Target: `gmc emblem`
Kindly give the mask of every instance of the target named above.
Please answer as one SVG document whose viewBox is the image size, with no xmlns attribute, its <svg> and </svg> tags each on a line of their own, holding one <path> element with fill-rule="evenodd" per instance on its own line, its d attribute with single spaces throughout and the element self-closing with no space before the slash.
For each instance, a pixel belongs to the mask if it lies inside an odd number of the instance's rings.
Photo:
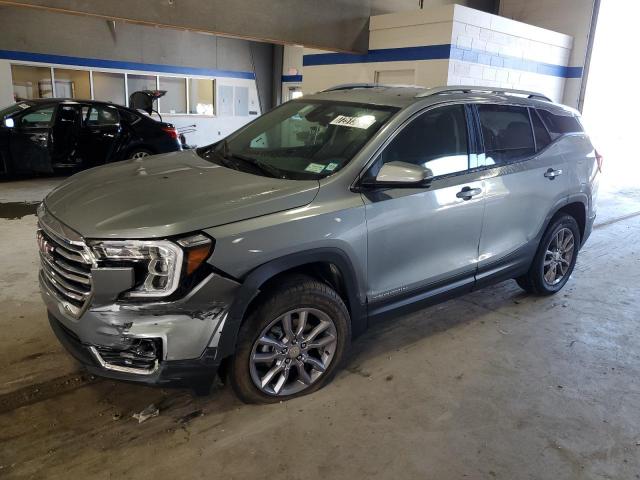
<svg viewBox="0 0 640 480">
<path fill-rule="evenodd" d="M 53 254 L 55 250 L 55 247 L 49 243 L 40 230 L 38 230 L 36 234 L 38 246 L 40 253 L 47 258 L 52 258 Z"/>
</svg>

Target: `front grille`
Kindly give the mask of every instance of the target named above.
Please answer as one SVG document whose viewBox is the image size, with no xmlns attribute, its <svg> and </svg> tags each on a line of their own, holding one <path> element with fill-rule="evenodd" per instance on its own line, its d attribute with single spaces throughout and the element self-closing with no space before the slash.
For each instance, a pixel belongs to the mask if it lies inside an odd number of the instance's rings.
<svg viewBox="0 0 640 480">
<path fill-rule="evenodd" d="M 47 228 L 47 226 L 40 222 L 37 237 L 40 254 L 42 277 L 49 288 L 56 296 L 70 314 L 77 317 L 81 315 L 90 299 L 92 288 L 91 272 L 92 262 L 86 246 L 81 242 L 69 240 Z"/>
</svg>

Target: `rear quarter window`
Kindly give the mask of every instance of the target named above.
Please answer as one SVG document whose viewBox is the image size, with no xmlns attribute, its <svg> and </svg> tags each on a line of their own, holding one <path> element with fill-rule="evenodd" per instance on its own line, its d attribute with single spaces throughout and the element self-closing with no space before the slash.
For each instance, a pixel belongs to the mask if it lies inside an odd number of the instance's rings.
<svg viewBox="0 0 640 480">
<path fill-rule="evenodd" d="M 569 115 L 561 115 L 550 112 L 546 110 L 539 109 L 537 110 L 549 133 L 552 139 L 553 140 L 565 134 L 572 133 L 579 133 L 583 132 L 582 127 L 576 117 Z"/>
</svg>

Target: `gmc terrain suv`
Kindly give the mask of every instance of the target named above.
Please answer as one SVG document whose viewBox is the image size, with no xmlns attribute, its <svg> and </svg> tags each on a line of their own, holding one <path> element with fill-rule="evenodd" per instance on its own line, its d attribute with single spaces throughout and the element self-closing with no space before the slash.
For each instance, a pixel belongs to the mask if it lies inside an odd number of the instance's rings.
<svg viewBox="0 0 640 480">
<path fill-rule="evenodd" d="M 66 348 L 95 375 L 156 384 L 178 383 L 206 392 L 219 368 L 223 368 L 238 395 L 247 402 L 274 402 L 313 392 L 331 380 L 353 338 L 364 331 L 370 320 L 422 307 L 512 277 L 528 292 L 545 295 L 559 291 L 570 278 L 579 250 L 592 231 L 600 158 L 584 132 L 577 113 L 533 92 L 484 90 L 477 87 L 414 88 L 350 84 L 285 103 L 216 144 L 197 149 L 102 166 L 75 175 L 48 195 L 39 209 L 40 284 L 52 328 Z"/>
</svg>

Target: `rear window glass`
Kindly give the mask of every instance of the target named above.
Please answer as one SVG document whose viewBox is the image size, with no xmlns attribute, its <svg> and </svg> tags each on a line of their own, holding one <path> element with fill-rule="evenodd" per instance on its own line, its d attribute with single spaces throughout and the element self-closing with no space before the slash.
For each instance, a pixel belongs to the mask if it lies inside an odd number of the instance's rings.
<svg viewBox="0 0 640 480">
<path fill-rule="evenodd" d="M 487 165 L 507 163 L 525 158 L 535 153 L 534 139 L 527 109 L 523 107 L 503 105 L 478 105 L 478 109 L 485 149 Z"/>
<path fill-rule="evenodd" d="M 546 126 L 553 140 L 564 134 L 578 132 L 582 132 L 583 130 L 576 117 L 565 115 L 558 115 L 545 110 L 537 110 L 542 120 Z"/>
<path fill-rule="evenodd" d="M 536 110 L 531 109 L 531 118 L 535 137 L 537 150 L 539 151 L 543 149 L 551 143 L 551 138 L 549 133 L 537 114 Z"/>
</svg>

